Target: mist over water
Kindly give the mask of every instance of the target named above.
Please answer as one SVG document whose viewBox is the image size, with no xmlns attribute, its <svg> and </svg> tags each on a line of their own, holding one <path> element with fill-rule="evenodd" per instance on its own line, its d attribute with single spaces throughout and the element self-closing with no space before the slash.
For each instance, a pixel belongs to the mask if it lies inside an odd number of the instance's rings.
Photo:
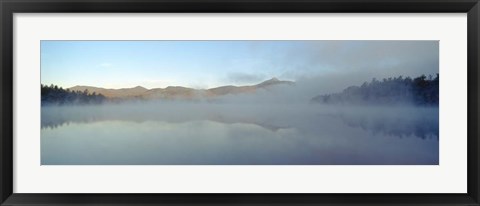
<svg viewBox="0 0 480 206">
<path fill-rule="evenodd" d="M 270 41 L 67 41 L 41 41 L 41 165 L 383 165 L 439 165 L 439 41 L 354 41 L 337 40 Z"/>
<path fill-rule="evenodd" d="M 392 106 L 376 107 L 360 106 L 331 106 L 301 102 L 296 100 L 273 103 L 266 96 L 264 101 L 236 103 L 237 97 L 229 97 L 210 102 L 165 101 L 131 102 L 116 104 L 73 106 L 42 106 L 41 155 L 41 165 L 284 165 L 401 164 L 437 165 L 439 161 L 438 156 L 438 107 Z"/>
</svg>

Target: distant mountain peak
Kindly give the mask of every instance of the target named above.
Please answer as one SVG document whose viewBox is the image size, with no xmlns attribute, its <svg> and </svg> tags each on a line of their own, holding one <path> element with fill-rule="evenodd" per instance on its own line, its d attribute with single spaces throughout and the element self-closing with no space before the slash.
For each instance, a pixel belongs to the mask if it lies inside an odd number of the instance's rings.
<svg viewBox="0 0 480 206">
<path fill-rule="evenodd" d="M 281 84 L 293 84 L 295 83 L 291 81 L 279 80 L 278 78 L 274 77 L 270 79 L 263 82 L 260 82 L 262 83 L 255 85 L 258 87 L 262 87 L 274 85 Z"/>
<path fill-rule="evenodd" d="M 271 86 L 282 85 L 293 85 L 295 82 L 280 80 L 275 77 L 272 78 L 255 85 L 239 86 L 228 85 L 207 89 L 196 89 L 180 86 L 168 86 L 164 89 L 158 88 L 147 89 L 141 86 L 131 87 L 133 88 L 109 89 L 96 87 L 84 86 L 79 86 L 71 87 L 70 90 L 79 91 L 83 92 L 86 88 L 89 93 L 99 93 L 109 98 L 125 98 L 140 97 L 148 99 L 157 98 L 193 98 L 197 95 L 206 95 L 210 97 L 232 94 L 249 93 L 255 92 L 256 89 L 264 89 Z"/>
<path fill-rule="evenodd" d="M 267 81 L 280 81 L 278 78 L 274 77 L 269 80 Z"/>
<path fill-rule="evenodd" d="M 268 80 L 263 81 L 262 83 L 267 83 L 280 82 L 280 80 L 278 78 L 274 77 Z"/>
<path fill-rule="evenodd" d="M 137 86 L 132 89 L 147 89 L 141 86 Z"/>
<path fill-rule="evenodd" d="M 82 92 L 86 90 L 90 90 L 89 91 L 92 92 L 91 90 L 93 90 L 104 89 L 102 88 L 89 86 L 77 85 L 76 86 L 68 88 L 67 89 L 75 91 L 79 91 Z"/>
</svg>

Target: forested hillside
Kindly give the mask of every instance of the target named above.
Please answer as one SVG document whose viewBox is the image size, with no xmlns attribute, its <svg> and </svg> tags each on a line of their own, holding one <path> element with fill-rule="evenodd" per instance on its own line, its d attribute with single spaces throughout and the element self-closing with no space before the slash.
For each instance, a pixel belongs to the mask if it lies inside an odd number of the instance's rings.
<svg viewBox="0 0 480 206">
<path fill-rule="evenodd" d="M 393 78 L 384 79 L 381 81 L 374 79 L 370 82 L 366 82 L 359 86 L 351 86 L 338 93 L 321 95 L 311 98 L 313 102 L 328 104 L 345 104 L 376 105 L 380 104 L 383 105 L 409 104 L 431 106 L 438 106 L 439 102 L 439 75 L 437 74 L 435 78 L 432 76 L 427 77 L 424 75 L 413 79 L 409 77 L 404 78 L 401 76 Z"/>
<path fill-rule="evenodd" d="M 78 91 L 72 91 L 68 89 L 64 89 L 55 85 L 46 86 L 42 84 L 41 87 L 41 104 L 44 105 L 55 104 L 53 105 L 76 104 L 96 104 L 104 102 L 106 99 L 104 95 L 94 93 L 90 93 L 86 90 L 82 92 Z"/>
</svg>

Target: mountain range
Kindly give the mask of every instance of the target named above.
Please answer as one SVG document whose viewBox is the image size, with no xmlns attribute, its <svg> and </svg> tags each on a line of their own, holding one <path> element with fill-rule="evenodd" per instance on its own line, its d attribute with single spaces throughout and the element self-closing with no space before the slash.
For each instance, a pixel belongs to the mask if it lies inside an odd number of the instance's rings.
<svg viewBox="0 0 480 206">
<path fill-rule="evenodd" d="M 266 89 L 273 86 L 282 85 L 293 85 L 295 82 L 280 80 L 276 78 L 272 78 L 258 84 L 245 86 L 236 86 L 230 85 L 207 89 L 197 89 L 179 86 L 169 86 L 165 88 L 157 88 L 149 89 L 139 86 L 131 88 L 114 89 L 110 89 L 88 86 L 75 86 L 68 89 L 72 91 L 83 91 L 87 90 L 90 94 L 94 92 L 97 94 L 101 94 L 110 99 L 138 98 L 145 99 L 186 99 L 207 98 L 211 98 L 219 96 L 246 93 L 252 93 L 260 89 Z"/>
</svg>

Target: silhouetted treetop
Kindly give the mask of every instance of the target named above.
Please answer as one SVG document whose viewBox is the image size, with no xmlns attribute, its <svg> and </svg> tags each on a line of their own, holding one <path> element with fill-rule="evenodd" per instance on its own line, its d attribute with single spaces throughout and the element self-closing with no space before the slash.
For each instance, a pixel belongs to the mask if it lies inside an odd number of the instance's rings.
<svg viewBox="0 0 480 206">
<path fill-rule="evenodd" d="M 89 94 L 88 89 L 82 92 L 78 91 L 72 91 L 68 89 L 64 89 L 56 85 L 52 85 L 48 86 L 41 84 L 41 102 L 42 106 L 47 105 L 54 105 L 77 104 L 97 104 L 102 103 L 107 99 L 101 94 L 97 94 L 95 93 Z"/>
<path fill-rule="evenodd" d="M 431 106 L 438 106 L 439 102 L 439 75 L 438 73 L 434 79 L 430 74 L 428 78 L 424 75 L 412 79 L 409 77 L 404 78 L 401 76 L 393 78 L 383 79 L 381 82 L 374 78 L 370 83 L 365 82 L 360 86 L 351 86 L 338 93 L 321 95 L 311 98 L 313 102 L 328 104 L 359 104 L 363 105 L 374 104 L 388 104 L 392 105 L 399 104 L 409 104 Z"/>
</svg>

